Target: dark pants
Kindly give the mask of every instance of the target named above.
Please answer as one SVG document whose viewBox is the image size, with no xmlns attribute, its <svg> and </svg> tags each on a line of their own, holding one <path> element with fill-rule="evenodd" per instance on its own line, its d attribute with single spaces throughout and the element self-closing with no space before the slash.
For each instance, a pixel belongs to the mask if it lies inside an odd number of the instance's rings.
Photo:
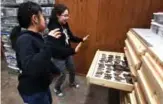
<svg viewBox="0 0 163 104">
<path fill-rule="evenodd" d="M 56 67 L 58 67 L 61 73 L 59 77 L 57 78 L 55 86 L 56 89 L 59 89 L 64 82 L 66 78 L 66 68 L 68 70 L 69 74 L 69 82 L 72 83 L 75 81 L 75 66 L 73 61 L 73 57 L 71 56 L 70 56 L 64 60 L 57 59 L 53 59 L 53 63 L 54 63 Z"/>
<path fill-rule="evenodd" d="M 30 96 L 25 95 L 21 94 L 20 95 L 22 98 L 24 102 L 24 104 L 52 104 L 52 98 L 51 93 L 49 88 L 46 92 L 41 92 L 34 94 Z"/>
</svg>

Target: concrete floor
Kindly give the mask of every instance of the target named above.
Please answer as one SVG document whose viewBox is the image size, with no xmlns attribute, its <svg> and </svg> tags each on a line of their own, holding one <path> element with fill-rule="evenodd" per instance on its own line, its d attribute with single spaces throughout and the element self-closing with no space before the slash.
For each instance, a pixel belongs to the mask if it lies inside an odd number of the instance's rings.
<svg viewBox="0 0 163 104">
<path fill-rule="evenodd" d="M 50 87 L 51 89 L 52 94 L 53 98 L 53 104 L 107 104 L 108 98 L 108 92 L 107 94 L 108 89 L 106 88 L 94 85 L 87 85 L 86 79 L 85 77 L 77 76 L 76 80 L 80 83 L 80 87 L 79 89 L 71 88 L 68 85 L 68 80 L 66 80 L 63 86 L 65 96 L 63 97 L 58 97 L 54 94 L 53 89 L 54 84 L 55 80 L 54 78 L 54 80 Z M 3 61 L 2 62 L 1 67 L 2 65 L 1 74 L 1 104 L 23 104 L 22 100 L 19 95 L 17 90 L 17 86 L 18 82 L 17 79 L 17 75 L 7 73 L 9 69 L 8 69 Z"/>
</svg>

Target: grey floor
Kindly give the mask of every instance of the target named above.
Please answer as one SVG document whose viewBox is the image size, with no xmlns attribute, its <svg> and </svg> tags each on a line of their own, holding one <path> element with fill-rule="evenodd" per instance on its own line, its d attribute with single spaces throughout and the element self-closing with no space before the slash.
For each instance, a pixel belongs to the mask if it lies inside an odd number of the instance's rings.
<svg viewBox="0 0 163 104">
<path fill-rule="evenodd" d="M 53 104 L 107 104 L 108 96 L 107 91 L 109 90 L 106 88 L 94 85 L 88 85 L 86 81 L 86 78 L 81 76 L 77 76 L 77 79 L 80 84 L 80 88 L 79 89 L 71 88 L 68 85 L 68 80 L 66 80 L 63 86 L 65 96 L 63 97 L 58 97 L 54 94 L 53 89 L 54 84 L 55 80 L 54 78 L 54 80 L 50 87 L 51 89 L 52 94 L 53 98 Z M 22 100 L 19 95 L 16 88 L 18 83 L 17 79 L 17 75 L 11 74 L 8 73 L 8 69 L 3 61 L 2 60 L 1 69 L 1 103 L 4 104 L 23 104 Z"/>
</svg>

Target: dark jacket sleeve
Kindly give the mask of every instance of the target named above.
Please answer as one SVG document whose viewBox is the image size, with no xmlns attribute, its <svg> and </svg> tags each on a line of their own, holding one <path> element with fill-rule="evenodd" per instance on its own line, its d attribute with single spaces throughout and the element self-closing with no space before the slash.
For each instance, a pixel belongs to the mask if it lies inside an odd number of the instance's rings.
<svg viewBox="0 0 163 104">
<path fill-rule="evenodd" d="M 31 36 L 25 35 L 21 37 L 17 40 L 16 47 L 17 48 L 16 51 L 19 56 L 19 59 L 21 63 L 21 66 L 23 70 L 25 73 L 30 75 L 35 76 L 42 74 L 46 71 L 49 64 L 48 64 L 51 59 L 51 56 L 52 58 L 53 54 L 60 55 L 60 56 L 64 55 L 64 52 L 59 52 L 64 50 L 60 49 L 56 49 L 55 46 L 53 48 L 52 43 L 50 38 L 50 41 L 45 43 L 42 49 L 41 48 L 39 52 L 36 52 L 34 47 L 33 44 L 33 40 Z M 73 54 L 74 52 L 74 50 L 68 50 L 71 51 Z M 58 52 L 60 53 L 57 53 Z"/>
<path fill-rule="evenodd" d="M 62 46 L 59 44 L 58 44 L 60 40 L 58 39 L 54 39 L 53 37 L 49 36 L 48 35 L 45 39 L 45 43 L 48 44 L 49 47 L 53 46 L 52 47 L 53 55 L 52 53 L 53 58 L 60 58 L 67 57 L 71 55 L 74 55 L 75 53 L 75 49 L 73 48 L 67 47 L 67 48 Z"/>
<path fill-rule="evenodd" d="M 69 27 L 68 23 L 67 26 L 67 30 L 70 38 L 70 42 L 71 41 L 76 43 L 83 42 L 83 39 L 78 37 L 74 35 L 73 34 Z"/>
</svg>

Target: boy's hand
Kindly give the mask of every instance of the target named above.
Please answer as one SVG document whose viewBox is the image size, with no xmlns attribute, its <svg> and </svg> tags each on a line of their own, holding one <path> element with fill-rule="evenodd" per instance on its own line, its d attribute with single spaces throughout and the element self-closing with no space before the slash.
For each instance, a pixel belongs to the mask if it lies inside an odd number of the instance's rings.
<svg viewBox="0 0 163 104">
<path fill-rule="evenodd" d="M 89 35 L 88 35 L 84 37 L 83 40 L 84 41 L 86 41 L 88 39 Z"/>
<path fill-rule="evenodd" d="M 59 28 L 52 30 L 48 33 L 48 35 L 58 39 L 59 38 L 61 37 L 61 32 L 59 32 Z"/>
</svg>

